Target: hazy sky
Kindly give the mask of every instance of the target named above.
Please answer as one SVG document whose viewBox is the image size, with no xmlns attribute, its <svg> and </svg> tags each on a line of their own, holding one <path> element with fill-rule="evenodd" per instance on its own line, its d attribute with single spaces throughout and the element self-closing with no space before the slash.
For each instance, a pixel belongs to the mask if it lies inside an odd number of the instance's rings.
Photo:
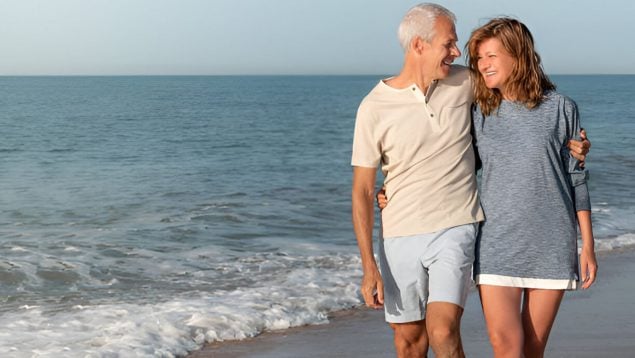
<svg viewBox="0 0 635 358">
<path fill-rule="evenodd" d="M 402 52 L 398 44 L 396 30 L 404 12 L 421 1 L 369 0 L 0 0 L 0 75 L 163 74 L 391 74 L 398 71 L 402 63 Z M 635 74 L 635 48 L 629 40 L 635 33 L 635 1 L 547 0 L 520 1 L 498 0 L 437 1 L 453 11 L 458 17 L 457 31 L 462 49 L 472 29 L 499 15 L 511 15 L 523 21 L 533 33 L 547 72 L 553 74 L 608 73 Z"/>
</svg>

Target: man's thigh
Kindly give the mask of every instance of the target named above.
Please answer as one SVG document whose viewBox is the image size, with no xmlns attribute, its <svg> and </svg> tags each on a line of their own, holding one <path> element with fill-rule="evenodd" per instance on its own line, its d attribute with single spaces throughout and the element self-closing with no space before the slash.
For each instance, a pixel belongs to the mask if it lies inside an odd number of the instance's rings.
<svg viewBox="0 0 635 358">
<path fill-rule="evenodd" d="M 405 323 L 419 321 L 425 319 L 425 307 L 428 291 L 427 272 L 423 266 L 420 258 L 426 249 L 425 235 L 411 236 L 386 239 L 380 242 L 380 256 L 381 270 L 384 286 L 384 305 L 386 321 L 390 323 Z"/>
<path fill-rule="evenodd" d="M 384 283 L 384 305 L 387 321 L 393 323 L 402 323 L 418 321 L 426 317 L 426 307 L 428 303 L 437 301 L 453 303 L 461 307 L 465 304 L 467 293 L 471 285 L 471 269 L 474 258 L 474 248 L 476 232 L 474 223 L 442 230 L 437 232 L 380 240 L 380 258 Z"/>
<path fill-rule="evenodd" d="M 431 254 L 426 259 L 426 265 L 428 269 L 429 281 L 429 289 L 428 304 L 435 302 L 444 302 L 454 304 L 460 308 L 464 307 L 469 291 L 472 286 L 472 270 L 475 254 L 475 246 L 477 229 L 475 224 L 468 224 L 446 229 L 432 244 Z"/>
</svg>

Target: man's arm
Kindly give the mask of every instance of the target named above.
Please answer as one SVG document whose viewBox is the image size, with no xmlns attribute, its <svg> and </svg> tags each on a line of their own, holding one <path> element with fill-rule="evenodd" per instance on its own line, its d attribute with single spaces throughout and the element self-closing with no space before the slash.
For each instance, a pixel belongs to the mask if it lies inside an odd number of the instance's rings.
<svg viewBox="0 0 635 358">
<path fill-rule="evenodd" d="M 355 167 L 353 169 L 352 202 L 352 216 L 353 226 L 361 256 L 363 272 L 363 276 L 361 288 L 361 292 L 365 302 L 368 307 L 377 308 L 381 308 L 383 304 L 383 283 L 374 257 L 372 236 L 373 232 L 374 218 L 374 188 L 376 177 L 376 168 Z"/>
</svg>

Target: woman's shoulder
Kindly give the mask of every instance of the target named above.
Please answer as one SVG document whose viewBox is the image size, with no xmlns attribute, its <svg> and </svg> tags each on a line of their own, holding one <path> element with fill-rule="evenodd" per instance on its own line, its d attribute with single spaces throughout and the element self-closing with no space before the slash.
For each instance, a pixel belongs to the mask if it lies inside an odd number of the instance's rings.
<svg viewBox="0 0 635 358">
<path fill-rule="evenodd" d="M 558 118 L 561 118 L 568 121 L 573 120 L 578 117 L 578 107 L 575 101 L 569 97 L 563 94 L 559 93 L 555 91 L 551 91 L 545 94 L 545 101 L 539 106 L 543 108 L 542 111 L 546 113 L 557 113 Z"/>
<path fill-rule="evenodd" d="M 577 106 L 575 101 L 569 97 L 555 90 L 551 90 L 546 92 L 544 96 L 545 98 L 544 103 L 550 103 L 559 107 L 568 108 L 576 108 Z"/>
</svg>

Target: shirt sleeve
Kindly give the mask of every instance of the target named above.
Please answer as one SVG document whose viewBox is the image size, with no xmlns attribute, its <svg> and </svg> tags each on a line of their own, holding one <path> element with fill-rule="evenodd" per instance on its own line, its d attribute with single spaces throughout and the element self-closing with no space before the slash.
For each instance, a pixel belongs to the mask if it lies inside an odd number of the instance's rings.
<svg viewBox="0 0 635 358">
<path fill-rule="evenodd" d="M 571 156 L 570 152 L 566 145 L 569 139 L 581 140 L 579 114 L 577 106 L 573 100 L 565 98 L 563 112 L 565 119 L 567 132 L 565 142 L 561 151 L 561 155 L 571 182 L 573 189 L 575 207 L 576 211 L 590 211 L 591 207 L 588 189 L 587 182 L 589 176 L 588 171 L 580 167 L 578 160 Z"/>
<path fill-rule="evenodd" d="M 372 111 L 367 103 L 362 102 L 357 112 L 353 142 L 351 165 L 355 166 L 373 168 L 377 168 L 381 159 L 381 146 L 376 134 L 376 121 Z"/>
</svg>

